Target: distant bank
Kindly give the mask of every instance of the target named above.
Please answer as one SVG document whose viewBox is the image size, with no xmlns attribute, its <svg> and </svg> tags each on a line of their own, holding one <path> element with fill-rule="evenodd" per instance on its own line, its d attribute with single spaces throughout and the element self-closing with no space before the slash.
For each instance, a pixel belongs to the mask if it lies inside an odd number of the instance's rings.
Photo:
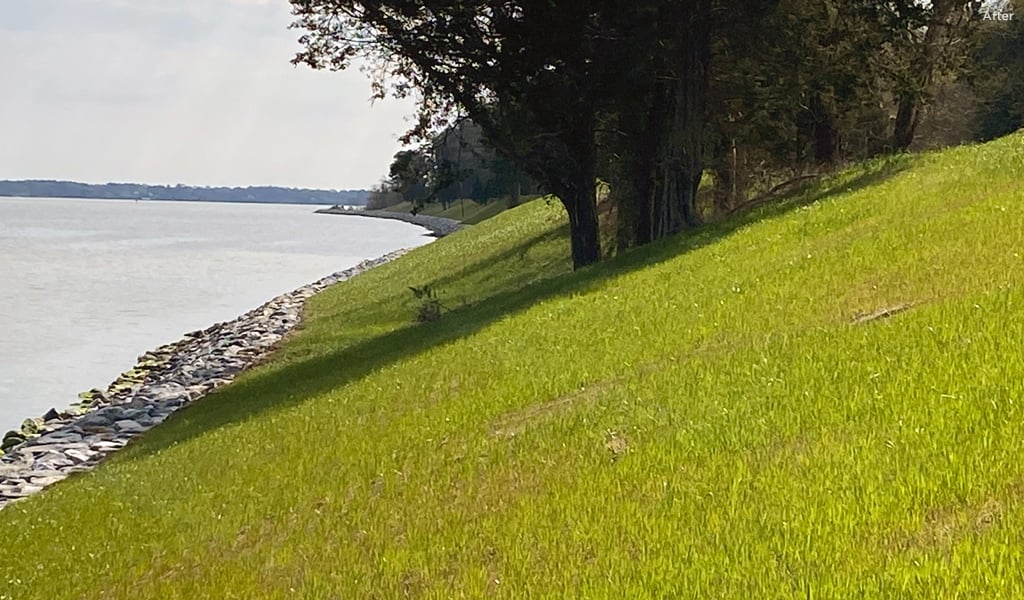
<svg viewBox="0 0 1024 600">
<path fill-rule="evenodd" d="M 437 216 L 395 211 L 381 210 L 354 210 L 338 206 L 335 206 L 314 211 L 319 214 L 349 215 L 397 220 L 423 227 L 429 230 L 434 237 L 441 238 L 462 228 L 463 224 L 454 219 Z"/>
<path fill-rule="evenodd" d="M 0 196 L 10 197 L 112 199 L 165 200 L 294 204 L 335 205 L 365 205 L 369 194 L 368 190 L 324 190 L 267 186 L 237 187 L 209 187 L 178 185 L 152 185 L 129 183 L 92 184 L 68 181 L 48 180 L 0 180 Z"/>
</svg>

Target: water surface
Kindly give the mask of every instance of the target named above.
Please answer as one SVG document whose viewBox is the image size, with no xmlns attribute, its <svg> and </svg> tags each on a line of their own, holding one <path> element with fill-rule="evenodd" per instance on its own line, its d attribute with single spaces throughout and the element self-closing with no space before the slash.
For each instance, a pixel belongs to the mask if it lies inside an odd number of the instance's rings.
<svg viewBox="0 0 1024 600">
<path fill-rule="evenodd" d="M 73 404 L 79 391 L 106 386 L 121 372 L 133 366 L 137 356 L 154 347 L 179 339 L 183 333 L 236 317 L 275 296 L 355 264 L 399 248 L 417 246 L 431 241 L 423 229 L 399 221 L 313 214 L 311 206 L 186 202 L 0 198 L 0 434 L 28 417 Z"/>
</svg>

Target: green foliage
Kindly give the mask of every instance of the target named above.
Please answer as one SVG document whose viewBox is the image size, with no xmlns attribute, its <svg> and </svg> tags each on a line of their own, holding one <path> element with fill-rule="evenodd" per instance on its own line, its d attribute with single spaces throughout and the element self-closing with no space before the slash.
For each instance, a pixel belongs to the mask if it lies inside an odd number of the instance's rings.
<svg viewBox="0 0 1024 600">
<path fill-rule="evenodd" d="M 440 205 L 440 211 L 446 211 L 457 202 L 468 199 L 484 204 L 493 199 L 508 196 L 521 187 L 537 189 L 537 184 L 519 172 L 512 162 L 499 156 L 486 142 L 479 127 L 465 119 L 450 125 L 433 137 L 430 143 L 418 148 L 401 150 L 395 154 L 389 170 L 389 178 L 371 192 L 367 208 L 382 208 L 402 202 L 408 203 L 418 211 L 426 214 L 432 204 Z"/>
<path fill-rule="evenodd" d="M 464 118 L 433 137 L 432 150 L 435 162 L 449 174 L 437 191 L 437 200 L 446 208 L 456 201 L 467 198 L 484 204 L 493 197 L 508 196 L 515 183 L 518 171 L 509 160 L 498 155 L 487 143 L 479 126 Z M 528 180 L 527 187 L 536 188 L 536 184 Z"/>
<path fill-rule="evenodd" d="M 416 299 L 420 301 L 416 314 L 415 321 L 420 323 L 431 322 L 440 319 L 442 310 L 445 308 L 436 294 L 435 290 L 428 285 L 420 287 L 410 286 L 410 290 Z"/>
<path fill-rule="evenodd" d="M 430 194 L 431 183 L 430 178 L 433 167 L 433 163 L 431 155 L 420 148 L 413 150 L 401 150 L 395 154 L 392 163 L 389 168 L 389 189 L 399 194 L 403 200 L 416 203 L 424 201 Z"/>
<path fill-rule="evenodd" d="M 540 200 L 512 209 L 330 289 L 311 300 L 305 325 L 271 360 L 170 419 L 101 466 L 0 512 L 0 598 L 444 598 L 855 597 L 882 598 L 1021 597 L 1024 593 L 1024 514 L 1020 497 L 1024 379 L 1024 208 L 1024 133 L 981 146 L 866 163 L 748 216 L 646 246 L 594 267 L 571 272 L 563 211 Z M 456 301 L 442 321 L 411 325 L 408 281 L 429 281 Z"/>
<path fill-rule="evenodd" d="M 971 74 L 972 83 L 977 91 L 980 104 L 974 124 L 977 129 L 979 139 L 988 140 L 1013 132 L 1024 126 L 1024 47 L 1024 19 L 1018 14 L 1010 22 L 995 22 L 981 29 L 975 57 L 976 68 Z"/>
<path fill-rule="evenodd" d="M 381 210 L 403 201 L 402 195 L 393 190 L 393 183 L 389 181 L 385 181 L 377 184 L 371 190 L 365 208 L 368 210 Z"/>
<path fill-rule="evenodd" d="M 493 185 L 505 170 L 515 185 L 526 173 L 561 200 L 569 213 L 572 256 L 577 268 L 599 261 L 601 254 L 594 179 L 608 181 L 616 210 L 615 243 L 620 250 L 703 225 L 709 213 L 719 217 L 779 184 L 886 152 L 907 151 L 937 89 L 965 74 L 979 8 L 992 4 L 973 0 L 818 1 L 722 0 L 603 2 L 443 2 L 331 0 L 291 0 L 302 48 L 293 61 L 317 68 L 344 69 L 356 58 L 370 60 L 377 95 L 417 96 L 421 115 L 409 137 L 431 141 L 441 203 L 464 196 L 483 201 L 512 184 Z M 988 98 L 986 132 L 1006 133 L 1019 121 L 1016 79 L 1009 75 Z M 698 188 L 705 171 L 714 174 L 713 211 L 699 204 Z M 990 54 L 1008 54 L 1015 45 L 989 45 Z M 485 145 L 497 150 L 491 157 L 474 150 Z"/>
</svg>

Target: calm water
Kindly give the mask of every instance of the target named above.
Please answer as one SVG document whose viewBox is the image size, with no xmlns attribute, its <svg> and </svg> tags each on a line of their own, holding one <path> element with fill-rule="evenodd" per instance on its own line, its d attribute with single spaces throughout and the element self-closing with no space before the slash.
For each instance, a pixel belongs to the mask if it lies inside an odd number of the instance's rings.
<svg viewBox="0 0 1024 600">
<path fill-rule="evenodd" d="M 38 416 L 51 407 L 64 408 L 76 401 L 77 393 L 93 387 L 104 387 L 146 350 L 178 339 L 183 333 L 236 317 L 279 294 L 393 249 L 423 245 L 431 240 L 421 228 L 396 221 L 312 214 L 315 207 L 303 206 L 211 203 L 0 198 L 0 434 L 30 416 Z"/>
</svg>

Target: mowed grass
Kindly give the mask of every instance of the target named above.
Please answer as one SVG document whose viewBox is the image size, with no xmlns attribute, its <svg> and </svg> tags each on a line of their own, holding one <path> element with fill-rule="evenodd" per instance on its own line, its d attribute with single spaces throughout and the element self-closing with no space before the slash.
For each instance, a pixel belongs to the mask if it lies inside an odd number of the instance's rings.
<svg viewBox="0 0 1024 600">
<path fill-rule="evenodd" d="M 596 267 L 570 273 L 564 217 L 557 204 L 534 201 L 430 245 L 315 297 L 304 328 L 270 362 L 171 419 L 96 470 L 0 511 L 0 582 L 7 598 L 1017 598 L 1024 592 L 1024 134 L 989 144 L 866 164 L 754 215 L 643 248 Z M 436 323 L 412 325 L 416 304 L 407 286 L 433 285 L 450 310 Z M 857 318 L 908 305 L 895 315 L 857 323 Z"/>
<path fill-rule="evenodd" d="M 485 204 L 466 199 L 454 201 L 446 210 L 438 203 L 426 204 L 418 210 L 419 214 L 443 217 L 453 219 L 469 225 L 476 224 L 506 210 L 506 201 L 502 199 L 493 199 Z M 413 206 L 412 202 L 403 202 L 383 209 L 394 212 L 408 212 L 412 210 Z"/>
</svg>

